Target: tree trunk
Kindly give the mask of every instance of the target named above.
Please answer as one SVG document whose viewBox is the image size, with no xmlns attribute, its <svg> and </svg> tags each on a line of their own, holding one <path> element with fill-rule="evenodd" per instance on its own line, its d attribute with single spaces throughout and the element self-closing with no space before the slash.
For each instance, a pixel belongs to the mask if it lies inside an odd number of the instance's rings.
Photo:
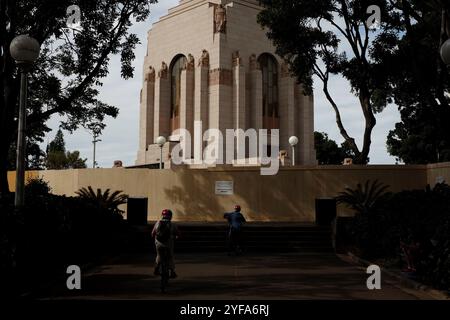
<svg viewBox="0 0 450 320">
<path fill-rule="evenodd" d="M 370 95 L 367 89 L 365 89 L 360 91 L 360 102 L 365 120 L 365 127 L 363 141 L 363 147 L 361 153 L 356 157 L 355 162 L 357 164 L 367 164 L 369 159 L 368 157 L 370 152 L 371 142 L 371 138 L 373 130 L 376 124 L 376 119 L 373 113 L 370 103 Z"/>
<path fill-rule="evenodd" d="M 330 103 L 335 113 L 336 117 L 336 122 L 339 129 L 340 133 L 345 140 L 348 145 L 355 155 L 356 159 L 360 158 L 361 153 L 357 145 L 356 144 L 355 139 L 348 134 L 342 122 L 342 121 L 339 109 L 336 103 L 333 98 L 332 98 L 328 88 L 328 77 L 327 77 L 321 81 L 323 81 L 323 91 L 327 99 Z"/>
</svg>

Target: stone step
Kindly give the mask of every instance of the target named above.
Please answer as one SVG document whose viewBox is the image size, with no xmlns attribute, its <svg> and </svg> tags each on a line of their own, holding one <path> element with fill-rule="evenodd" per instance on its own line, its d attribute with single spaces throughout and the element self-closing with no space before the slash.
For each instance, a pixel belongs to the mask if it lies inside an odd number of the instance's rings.
<svg viewBox="0 0 450 320">
<path fill-rule="evenodd" d="M 250 252 L 333 252 L 331 241 L 331 228 L 312 225 L 276 223 L 272 224 L 266 223 L 250 223 L 245 225 L 243 230 L 242 245 L 245 251 Z M 175 252 L 227 252 L 227 246 L 226 237 L 228 229 L 227 224 L 219 223 L 187 223 L 183 224 L 178 224 L 181 236 L 176 242 L 175 247 Z M 135 245 L 133 249 L 138 249 L 153 250 L 154 246 L 153 240 L 150 235 L 153 225 L 146 226 L 137 228 L 135 234 Z"/>
</svg>

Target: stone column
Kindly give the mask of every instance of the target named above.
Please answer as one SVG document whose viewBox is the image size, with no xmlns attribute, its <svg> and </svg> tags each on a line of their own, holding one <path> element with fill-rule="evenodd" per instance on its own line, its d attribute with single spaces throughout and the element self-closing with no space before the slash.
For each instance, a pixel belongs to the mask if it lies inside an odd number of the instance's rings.
<svg viewBox="0 0 450 320">
<path fill-rule="evenodd" d="M 299 134 L 300 143 L 299 146 L 300 159 L 300 163 L 306 165 L 313 165 L 317 164 L 314 143 L 314 96 L 305 96 L 303 93 L 303 89 L 301 85 L 298 85 L 297 88 L 300 103 L 299 105 L 298 122 L 300 127 Z"/>
<path fill-rule="evenodd" d="M 296 127 L 295 108 L 299 106 L 295 102 L 295 88 L 296 86 L 295 79 L 291 77 L 284 64 L 281 67 L 279 86 L 280 94 L 279 102 L 280 122 L 280 149 L 287 150 L 290 158 L 292 157 L 292 151 L 288 141 L 290 137 L 297 134 Z M 296 163 L 298 163 L 299 156 L 298 147 L 297 145 L 296 159 Z M 301 140 L 301 137 L 298 138 Z"/>
<path fill-rule="evenodd" d="M 226 129 L 233 128 L 232 103 L 232 70 L 218 68 L 209 71 L 209 129 L 219 129 L 223 137 L 226 133 Z M 222 161 L 225 161 L 225 153 L 223 148 L 222 153 Z"/>
<path fill-rule="evenodd" d="M 202 136 L 197 137 L 195 132 L 193 137 L 193 141 L 201 139 L 198 141 L 203 141 L 203 134 L 209 127 L 209 70 L 210 66 L 209 57 L 209 53 L 205 50 L 203 50 L 202 55 L 199 60 L 198 64 L 195 70 L 195 78 L 194 101 L 194 121 L 202 121 L 202 132 L 198 133 Z M 202 142 L 202 150 L 198 150 L 197 160 L 200 160 L 202 157 L 204 143 Z"/>
<path fill-rule="evenodd" d="M 180 128 L 186 129 L 192 136 L 194 132 L 194 86 L 195 82 L 194 73 L 194 63 L 192 55 L 189 55 L 187 64 L 184 69 L 181 73 L 181 90 L 180 113 Z M 193 154 L 193 149 L 192 138 L 191 141 L 191 157 Z"/>
<path fill-rule="evenodd" d="M 171 95 L 170 86 L 170 82 L 167 65 L 163 62 L 157 78 L 155 84 L 155 96 L 154 129 L 154 136 L 155 140 L 158 136 L 164 136 L 167 138 L 171 135 L 170 128 L 170 93 Z"/>
<path fill-rule="evenodd" d="M 251 128 L 258 130 L 263 128 L 263 103 L 262 80 L 262 71 L 258 68 L 253 68 L 250 72 L 249 76 L 250 86 L 249 84 L 250 92 L 250 124 Z"/>
<path fill-rule="evenodd" d="M 234 129 L 241 129 L 246 130 L 246 75 L 245 68 L 242 64 L 239 57 L 239 59 L 235 61 L 233 68 L 233 121 Z M 240 145 L 242 141 L 239 141 L 239 135 L 236 141 L 236 151 L 238 155 L 241 150 L 239 150 Z M 245 150 L 245 143 L 244 148 Z"/>
<path fill-rule="evenodd" d="M 201 59 L 195 71 L 195 82 L 194 105 L 194 121 L 203 121 L 203 128 L 205 131 L 208 127 L 208 110 L 209 94 L 208 90 L 209 60 L 209 54 L 207 59 L 206 56 Z M 208 54 L 204 50 L 204 55 Z"/>
<path fill-rule="evenodd" d="M 143 87 L 141 92 L 140 107 L 140 123 L 139 136 L 140 140 L 139 145 L 138 160 L 137 158 L 136 164 L 146 164 L 146 153 L 149 145 L 154 143 L 154 104 L 155 82 L 155 71 L 153 67 L 149 67 L 145 75 Z"/>
</svg>

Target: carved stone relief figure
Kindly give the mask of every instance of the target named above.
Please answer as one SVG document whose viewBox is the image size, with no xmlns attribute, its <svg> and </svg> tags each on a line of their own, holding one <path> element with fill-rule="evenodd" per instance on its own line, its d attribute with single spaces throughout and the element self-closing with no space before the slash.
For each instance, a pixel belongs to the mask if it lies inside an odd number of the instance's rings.
<svg viewBox="0 0 450 320">
<path fill-rule="evenodd" d="M 192 54 L 189 54 L 186 60 L 185 69 L 189 71 L 190 71 L 194 70 L 195 64 L 195 60 Z"/>
<path fill-rule="evenodd" d="M 198 63 L 198 66 L 205 67 L 209 67 L 210 61 L 209 55 L 208 51 L 204 49 Z"/>
<path fill-rule="evenodd" d="M 150 82 L 154 82 L 155 80 L 155 70 L 151 65 L 148 69 L 148 70 L 145 76 L 145 81 Z"/>
<path fill-rule="evenodd" d="M 240 52 L 238 51 L 237 51 L 232 54 L 232 56 L 233 66 L 237 66 L 242 65 L 242 61 L 240 56 Z"/>
<path fill-rule="evenodd" d="M 222 5 L 220 5 L 215 8 L 214 22 L 215 26 L 215 33 L 226 33 L 226 27 L 227 19 L 226 8 Z"/>
<path fill-rule="evenodd" d="M 163 79 L 167 78 L 168 72 L 168 67 L 166 63 L 164 62 L 162 62 L 161 68 L 158 73 L 158 77 L 161 78 L 165 78 Z"/>
</svg>

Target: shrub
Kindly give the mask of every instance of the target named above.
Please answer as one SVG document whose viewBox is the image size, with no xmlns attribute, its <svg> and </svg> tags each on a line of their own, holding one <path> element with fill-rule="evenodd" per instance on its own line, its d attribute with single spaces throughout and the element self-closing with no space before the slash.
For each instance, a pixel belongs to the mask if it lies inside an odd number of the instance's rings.
<svg viewBox="0 0 450 320">
<path fill-rule="evenodd" d="M 390 187 L 377 181 L 366 181 L 364 185 L 358 184 L 356 189 L 346 188 L 344 192 L 341 192 L 336 199 L 338 203 L 342 203 L 355 210 L 355 217 L 353 221 L 352 234 L 355 243 L 360 250 L 360 254 L 367 258 L 372 257 L 372 258 L 384 255 L 390 250 L 392 241 L 389 228 L 389 217 L 384 213 L 384 209 L 392 194 L 386 191 Z"/>
<path fill-rule="evenodd" d="M 122 191 L 116 191 L 110 194 L 110 189 L 108 189 L 104 192 L 100 191 L 102 190 L 98 188 L 96 193 L 93 189 L 90 185 L 88 188 L 82 188 L 75 192 L 80 198 L 89 202 L 93 204 L 102 209 L 109 210 L 113 212 L 123 212 L 117 208 L 118 206 L 127 202 L 128 195 L 122 193 Z"/>
<path fill-rule="evenodd" d="M 51 189 L 48 183 L 49 182 L 44 181 L 43 178 L 39 177 L 41 178 L 29 178 L 25 186 L 25 191 L 27 195 L 36 196 L 43 196 L 48 195 L 51 193 Z"/>
<path fill-rule="evenodd" d="M 404 191 L 393 194 L 385 193 L 386 187 L 376 183 L 366 182 L 364 186 L 359 184 L 355 190 L 347 189 L 338 196 L 338 202 L 346 204 L 356 210 L 356 214 L 352 228 L 352 235 L 360 254 L 369 259 L 380 258 L 389 258 L 398 259 L 402 253 L 401 247 L 415 248 L 414 254 L 408 257 L 408 263 L 413 265 L 416 270 L 416 277 L 420 280 L 441 289 L 450 289 L 450 186 L 443 184 L 438 184 L 432 189 Z"/>
<path fill-rule="evenodd" d="M 25 206 L 19 213 L 14 211 L 14 196 L 1 199 L 0 208 L 0 262 L 1 283 L 5 278 L 10 283 L 0 287 L 0 291 L 5 290 L 9 294 L 16 290 L 29 286 L 33 286 L 33 275 L 39 274 L 43 280 L 48 276 L 53 276 L 59 272 L 65 272 L 64 267 L 70 264 L 81 264 L 91 262 L 100 256 L 120 250 L 126 230 L 124 221 L 119 214 L 120 219 L 115 218 L 110 210 L 101 209 L 91 202 L 79 197 L 69 197 L 46 194 L 45 184 L 39 181 L 28 185 Z M 33 273 L 28 269 L 33 265 Z M 37 190 L 35 194 L 32 190 Z"/>
</svg>

